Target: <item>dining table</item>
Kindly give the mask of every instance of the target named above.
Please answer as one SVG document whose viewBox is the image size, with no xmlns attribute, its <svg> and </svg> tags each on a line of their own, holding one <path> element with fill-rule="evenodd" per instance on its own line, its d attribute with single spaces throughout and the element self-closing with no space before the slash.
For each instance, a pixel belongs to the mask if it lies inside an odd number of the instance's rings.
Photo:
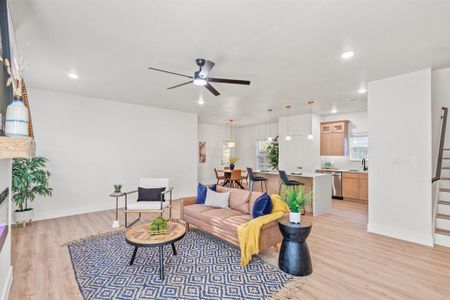
<svg viewBox="0 0 450 300">
<path fill-rule="evenodd" d="M 222 186 L 230 186 L 231 182 L 230 177 L 231 179 L 231 174 L 233 170 L 229 169 L 221 169 L 223 170 L 218 170 L 218 172 L 222 172 L 224 175 L 225 179 L 223 183 L 222 182 Z M 246 189 L 241 183 L 240 181 L 235 181 L 238 186 L 242 189 Z M 246 170 L 234 169 L 235 170 L 240 170 L 241 172 L 241 177 L 242 175 L 242 174 L 246 174 L 247 171 Z"/>
</svg>

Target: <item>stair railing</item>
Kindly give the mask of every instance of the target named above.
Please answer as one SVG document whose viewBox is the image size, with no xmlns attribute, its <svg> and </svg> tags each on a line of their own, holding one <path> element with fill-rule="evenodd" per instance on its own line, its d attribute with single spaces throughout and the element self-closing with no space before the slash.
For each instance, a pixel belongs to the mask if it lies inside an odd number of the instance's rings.
<svg viewBox="0 0 450 300">
<path fill-rule="evenodd" d="M 447 107 L 442 107 L 441 114 L 441 130 L 439 146 L 438 154 L 436 171 L 435 176 L 436 177 L 432 178 L 432 184 L 436 181 L 440 180 L 441 176 L 442 163 L 443 159 L 443 153 L 445 145 L 445 139 L 446 129 L 447 123 L 448 109 Z"/>
</svg>

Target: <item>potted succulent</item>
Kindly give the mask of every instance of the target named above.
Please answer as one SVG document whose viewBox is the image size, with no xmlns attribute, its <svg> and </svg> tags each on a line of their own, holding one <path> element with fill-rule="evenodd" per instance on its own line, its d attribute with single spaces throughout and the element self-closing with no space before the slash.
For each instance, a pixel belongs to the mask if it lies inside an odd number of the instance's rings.
<svg viewBox="0 0 450 300">
<path fill-rule="evenodd" d="M 16 223 L 22 223 L 25 227 L 25 222 L 33 220 L 33 208 L 28 208 L 28 201 L 33 201 L 38 195 L 43 196 L 51 196 L 53 191 L 49 184 L 48 180 L 51 175 L 49 171 L 45 170 L 47 159 L 43 157 L 37 157 L 29 159 L 14 159 L 12 167 L 12 191 L 13 193 L 12 200 L 15 204 L 17 208 L 14 213 Z"/>
<path fill-rule="evenodd" d="M 234 170 L 235 166 L 235 164 L 239 159 L 240 158 L 236 156 L 232 156 L 229 158 L 230 166 L 229 164 L 230 170 Z"/>
<path fill-rule="evenodd" d="M 297 224 L 301 224 L 301 212 L 304 207 L 311 201 L 312 196 L 312 192 L 305 194 L 304 185 L 300 185 L 297 189 L 293 188 L 287 188 L 285 192 L 285 201 L 288 206 L 290 210 L 289 219 L 291 223 Z"/>
</svg>

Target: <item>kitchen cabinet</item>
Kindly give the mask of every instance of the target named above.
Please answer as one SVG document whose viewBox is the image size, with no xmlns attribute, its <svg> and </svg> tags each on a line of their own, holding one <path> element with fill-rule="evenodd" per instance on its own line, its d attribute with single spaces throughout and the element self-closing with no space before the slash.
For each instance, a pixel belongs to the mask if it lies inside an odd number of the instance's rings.
<svg viewBox="0 0 450 300">
<path fill-rule="evenodd" d="M 364 202 L 368 201 L 368 173 L 350 172 L 342 172 L 342 191 L 344 200 L 350 200 Z"/>
<path fill-rule="evenodd" d="M 347 154 L 348 134 L 348 121 L 344 120 L 343 121 L 323 122 L 321 123 L 320 146 L 320 156 L 344 156 Z"/>
</svg>

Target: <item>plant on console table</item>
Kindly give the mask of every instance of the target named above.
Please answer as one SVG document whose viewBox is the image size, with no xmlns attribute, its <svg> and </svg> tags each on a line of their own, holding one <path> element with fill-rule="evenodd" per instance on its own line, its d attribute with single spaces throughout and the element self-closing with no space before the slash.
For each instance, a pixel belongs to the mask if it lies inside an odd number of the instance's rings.
<svg viewBox="0 0 450 300">
<path fill-rule="evenodd" d="M 312 197 L 312 192 L 306 194 L 304 190 L 304 185 L 301 185 L 296 189 L 292 187 L 286 189 L 285 194 L 285 201 L 288 206 L 290 210 L 289 219 L 291 223 L 297 224 L 301 224 L 301 212 L 307 204 L 311 201 Z"/>
<path fill-rule="evenodd" d="M 239 157 L 235 156 L 233 156 L 229 158 L 230 166 L 229 164 L 230 170 L 234 170 L 235 166 L 235 164 L 239 159 Z"/>
<path fill-rule="evenodd" d="M 37 195 L 51 197 L 53 191 L 49 184 L 48 180 L 51 175 L 49 171 L 45 170 L 48 160 L 42 156 L 29 159 L 14 159 L 12 169 L 12 191 L 13 193 L 12 200 L 15 204 L 17 208 L 14 214 L 16 223 L 23 223 L 24 228 L 26 222 L 32 220 L 33 216 L 33 208 L 28 208 L 28 201 L 33 202 Z"/>
</svg>

